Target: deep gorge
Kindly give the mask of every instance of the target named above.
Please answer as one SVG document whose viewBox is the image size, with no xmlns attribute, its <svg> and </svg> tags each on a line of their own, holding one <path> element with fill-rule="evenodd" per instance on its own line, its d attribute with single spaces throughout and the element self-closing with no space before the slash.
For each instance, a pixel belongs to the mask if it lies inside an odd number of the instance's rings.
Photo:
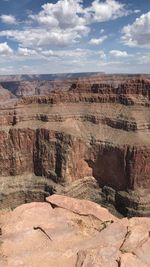
<svg viewBox="0 0 150 267">
<path fill-rule="evenodd" d="M 19 89 L 22 93 L 22 96 L 17 97 L 17 91 L 10 103 L 1 103 L 0 116 L 0 179 L 2 185 L 0 195 L 0 204 L 1 208 L 14 207 L 22 203 L 34 201 L 44 201 L 45 197 L 56 192 L 64 193 L 67 187 L 74 184 L 78 181 L 82 186 L 78 185 L 76 190 L 81 191 L 81 198 L 83 188 L 82 180 L 85 177 L 94 177 L 99 188 L 99 194 L 98 201 L 107 202 L 115 206 L 117 210 L 127 216 L 150 216 L 150 168 L 149 157 L 150 153 L 149 132 L 150 124 L 149 97 L 150 81 L 146 78 L 136 79 L 136 77 L 129 78 L 123 82 L 122 77 L 118 79 L 117 85 L 114 86 L 113 77 L 106 76 L 105 79 L 100 77 L 96 81 L 92 78 L 81 79 L 74 81 L 70 81 L 63 83 L 59 83 L 59 88 L 50 90 L 46 81 L 47 91 L 42 95 L 43 86 L 39 95 L 34 95 L 26 96 L 26 89 L 25 82 L 19 82 Z M 14 94 L 13 83 L 7 88 Z M 67 83 L 67 90 L 64 89 Z M 95 191 L 97 195 L 97 187 Z M 33 86 L 32 81 L 30 86 Z"/>
</svg>

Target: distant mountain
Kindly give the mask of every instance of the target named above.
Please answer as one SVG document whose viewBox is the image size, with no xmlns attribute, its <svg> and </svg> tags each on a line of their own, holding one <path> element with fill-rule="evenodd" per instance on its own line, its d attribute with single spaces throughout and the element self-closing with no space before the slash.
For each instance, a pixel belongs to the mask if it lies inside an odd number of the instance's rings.
<svg viewBox="0 0 150 267">
<path fill-rule="evenodd" d="M 15 75 L 0 75 L 0 82 L 7 81 L 25 81 L 42 80 L 61 80 L 72 79 L 76 79 L 78 78 L 90 76 L 104 74 L 104 72 L 84 72 L 82 73 L 72 73 L 48 74 L 37 74 L 29 75 L 31 74 Z"/>
</svg>

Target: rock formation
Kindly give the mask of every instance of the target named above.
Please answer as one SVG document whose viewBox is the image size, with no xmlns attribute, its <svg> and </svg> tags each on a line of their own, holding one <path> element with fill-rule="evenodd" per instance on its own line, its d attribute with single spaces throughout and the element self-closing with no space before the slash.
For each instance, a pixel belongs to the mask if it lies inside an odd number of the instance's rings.
<svg viewBox="0 0 150 267">
<path fill-rule="evenodd" d="M 33 267 L 47 267 L 51 266 L 56 267 L 135 267 L 150 267 L 150 255 L 149 251 L 150 243 L 150 238 L 149 234 L 150 226 L 150 218 L 143 218 L 119 219 L 108 212 L 108 210 L 93 202 L 85 200 L 80 200 L 58 195 L 52 195 L 46 199 L 46 203 L 35 203 L 25 204 L 16 208 L 15 210 L 7 212 L 1 210 L 0 223 L 1 230 L 0 249 L 0 267 L 20 267 L 24 266 Z"/>
<path fill-rule="evenodd" d="M 0 180 L 1 184 L 0 203 L 1 208 L 14 207 L 20 204 L 33 201 L 43 201 L 46 196 L 56 192 L 75 196 L 84 197 L 84 177 L 94 177 L 88 185 L 86 192 L 86 198 L 94 200 L 93 192 L 87 193 L 90 187 L 95 188 L 95 201 L 99 203 L 114 205 L 117 210 L 127 216 L 150 216 L 150 210 L 150 121 L 149 117 L 150 113 L 150 75 L 136 75 L 101 75 L 80 78 L 60 81 L 23 81 L 1 82 L 1 86 L 14 97 L 10 102 L 1 101 L 0 106 Z"/>
</svg>

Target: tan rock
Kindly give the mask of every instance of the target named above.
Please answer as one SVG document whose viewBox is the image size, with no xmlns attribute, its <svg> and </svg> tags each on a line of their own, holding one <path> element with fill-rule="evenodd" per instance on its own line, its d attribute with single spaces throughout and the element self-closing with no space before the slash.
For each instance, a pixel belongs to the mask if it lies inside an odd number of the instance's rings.
<svg viewBox="0 0 150 267">
<path fill-rule="evenodd" d="M 117 221 L 117 218 L 110 213 L 107 209 L 103 208 L 99 205 L 90 201 L 86 200 L 81 200 L 69 197 L 58 195 L 53 195 L 51 196 L 46 198 L 46 201 L 54 206 L 63 208 L 71 211 L 76 213 L 80 215 L 90 215 L 99 219 L 102 221 Z"/>
<path fill-rule="evenodd" d="M 150 234 L 149 237 L 146 241 L 145 239 L 145 242 L 141 243 L 141 244 L 137 249 L 136 248 L 134 252 L 139 259 L 143 262 L 149 266 L 150 266 Z"/>
<path fill-rule="evenodd" d="M 128 253 L 126 253 L 122 255 L 120 260 L 117 261 L 120 262 L 120 266 L 123 267 L 146 267 L 150 266 L 148 265 L 143 262 L 135 255 Z"/>
<path fill-rule="evenodd" d="M 106 219 L 112 219 L 112 215 L 103 208 L 92 202 L 83 200 L 77 200 L 56 195 L 47 200 L 51 203 L 35 203 L 25 204 L 17 208 L 13 211 L 1 212 L 0 222 L 1 228 L 0 253 L 0 267 L 59 267 L 118 267 L 118 265 L 122 267 L 150 267 L 149 249 L 150 245 L 149 238 L 144 242 L 137 242 L 139 233 L 139 240 L 141 240 L 142 226 L 144 232 L 146 228 L 144 221 L 147 221 L 148 226 L 150 218 L 140 218 L 132 220 L 124 219 L 116 219 L 114 222 L 106 221 Z M 126 252 L 124 246 L 131 250 L 131 254 Z M 127 235 L 129 227 L 131 232 L 129 236 Z M 135 228 L 130 226 L 136 225 Z M 55 208 L 51 207 L 55 204 Z"/>
</svg>

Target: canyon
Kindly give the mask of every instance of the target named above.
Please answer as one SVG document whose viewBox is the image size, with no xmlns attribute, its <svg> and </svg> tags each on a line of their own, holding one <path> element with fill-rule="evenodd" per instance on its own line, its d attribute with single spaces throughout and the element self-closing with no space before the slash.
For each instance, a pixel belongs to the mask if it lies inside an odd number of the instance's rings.
<svg viewBox="0 0 150 267">
<path fill-rule="evenodd" d="M 110 75 L 93 73 L 86 76 L 72 77 L 54 80 L 31 79 L 25 80 L 17 79 L 0 79 L 0 180 L 0 209 L 14 208 L 21 204 L 34 201 L 43 201 L 49 196 L 55 193 L 65 195 L 69 197 L 86 198 L 107 207 L 112 211 L 114 206 L 116 211 L 125 216 L 150 216 L 150 89 L 150 75 Z"/>
</svg>

